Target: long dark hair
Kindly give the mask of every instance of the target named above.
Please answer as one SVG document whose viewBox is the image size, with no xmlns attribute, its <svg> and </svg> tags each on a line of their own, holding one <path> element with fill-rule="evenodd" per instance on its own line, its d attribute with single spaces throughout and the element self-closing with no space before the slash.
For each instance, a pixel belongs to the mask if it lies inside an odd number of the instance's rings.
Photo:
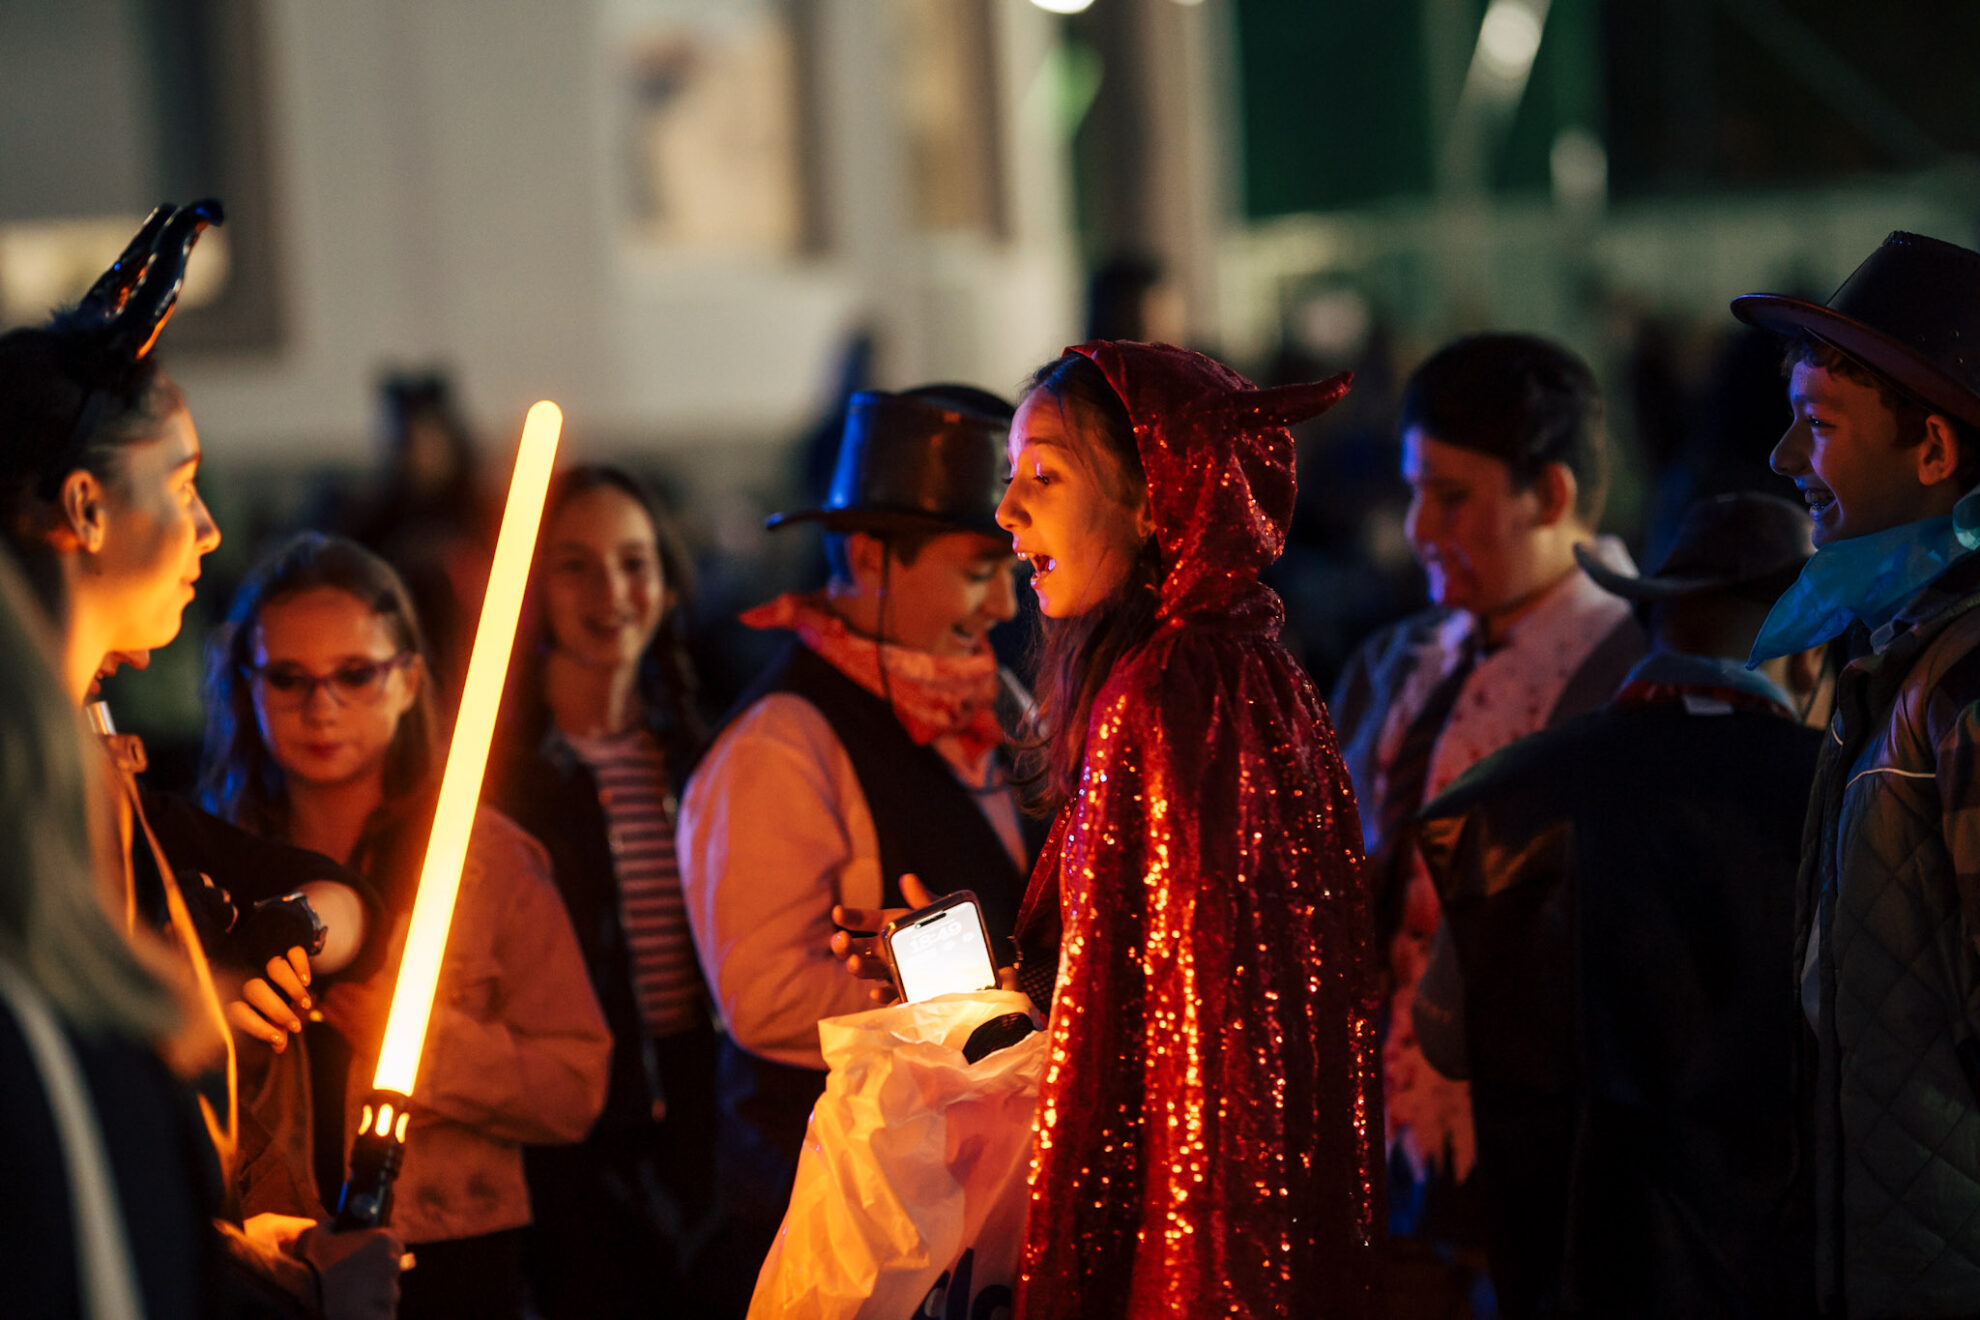
<svg viewBox="0 0 1980 1320">
<path fill-rule="evenodd" d="M 604 487 L 625 494 L 641 509 L 653 529 L 668 605 L 640 661 L 636 685 L 639 700 L 660 741 L 669 774 L 678 781 L 697 758 L 709 732 L 700 710 L 698 676 L 688 648 L 688 627 L 694 595 L 693 564 L 676 529 L 641 481 L 621 468 L 601 464 L 583 464 L 560 471 L 549 486 L 541 525 L 546 527 L 575 499 Z M 541 721 L 523 718 L 523 712 L 543 710 L 543 665 L 553 642 L 540 593 L 549 546 L 540 539 L 530 577 L 505 707 L 516 714 L 514 729 L 541 727 Z M 511 756 L 534 754 L 534 747 L 508 749 Z"/>
<path fill-rule="evenodd" d="M 1163 569 L 1154 535 L 1143 543 L 1126 577 L 1106 599 L 1072 619 L 1043 619 L 1033 651 L 1036 705 L 1030 737 L 1020 742 L 1021 759 L 1016 781 L 1025 792 L 1027 808 L 1045 815 L 1055 811 L 1077 792 L 1093 702 L 1118 659 L 1154 632 Z M 1128 410 L 1099 367 L 1082 354 L 1068 353 L 1034 373 L 1021 396 L 1041 394 L 1055 401 L 1069 424 L 1066 433 L 1088 450 L 1078 458 L 1103 473 L 1110 461 L 1121 477 L 1123 501 L 1136 503 L 1145 492 L 1146 479 Z"/>
<path fill-rule="evenodd" d="M 348 538 L 307 531 L 288 541 L 256 566 L 235 595 L 226 619 L 208 642 L 205 693 L 208 719 L 199 785 L 201 804 L 209 811 L 258 835 L 280 839 L 288 836 L 289 808 L 285 776 L 260 735 L 247 673 L 261 616 L 268 605 L 316 588 L 335 588 L 352 596 L 382 619 L 400 650 L 426 660 L 420 624 L 404 583 L 388 563 Z M 361 870 L 371 842 L 417 812 L 432 796 L 440 763 L 439 723 L 430 674 L 423 674 L 413 705 L 400 719 L 384 761 L 384 801 L 365 829 L 352 864 Z"/>
</svg>

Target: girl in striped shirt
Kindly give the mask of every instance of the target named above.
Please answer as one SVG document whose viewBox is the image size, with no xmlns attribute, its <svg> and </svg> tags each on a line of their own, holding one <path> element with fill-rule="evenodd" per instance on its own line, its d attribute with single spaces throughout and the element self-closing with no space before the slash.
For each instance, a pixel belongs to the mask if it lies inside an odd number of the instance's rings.
<svg viewBox="0 0 1980 1320">
<path fill-rule="evenodd" d="M 673 836 L 677 793 L 703 736 L 681 630 L 689 564 L 654 502 L 635 479 L 619 469 L 586 465 L 560 472 L 549 493 L 491 781 L 494 800 L 544 843 L 615 1041 L 607 1110 L 583 1145 L 531 1153 L 531 1188 L 538 1213 L 532 1269 L 539 1307 L 549 1319 L 646 1314 L 657 1296 L 680 1296 L 691 1258 L 710 1232 L 715 1038 L 683 904 Z"/>
</svg>

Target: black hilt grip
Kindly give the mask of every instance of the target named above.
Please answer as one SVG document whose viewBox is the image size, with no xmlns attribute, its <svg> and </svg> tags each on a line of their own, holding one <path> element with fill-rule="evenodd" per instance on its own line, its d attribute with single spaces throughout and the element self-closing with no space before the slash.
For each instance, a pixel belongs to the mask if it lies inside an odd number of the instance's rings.
<svg viewBox="0 0 1980 1320">
<path fill-rule="evenodd" d="M 302 894 L 293 893 L 260 901 L 244 913 L 226 937 L 224 946 L 229 961 L 244 968 L 261 969 L 272 959 L 286 954 L 290 948 L 300 947 L 311 956 L 321 952 L 327 935 L 327 929 Z"/>
<path fill-rule="evenodd" d="M 395 1181 L 403 1158 L 406 1119 L 405 1098 L 389 1092 L 373 1092 L 362 1109 L 363 1126 L 352 1144 L 349 1172 L 339 1198 L 335 1228 L 338 1232 L 385 1226 L 389 1219 Z"/>
</svg>

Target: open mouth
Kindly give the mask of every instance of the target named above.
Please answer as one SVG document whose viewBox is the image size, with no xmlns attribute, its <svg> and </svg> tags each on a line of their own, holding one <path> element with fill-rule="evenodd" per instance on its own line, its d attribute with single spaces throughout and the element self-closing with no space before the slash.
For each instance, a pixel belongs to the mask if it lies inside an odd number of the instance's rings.
<svg viewBox="0 0 1980 1320">
<path fill-rule="evenodd" d="M 1824 519 L 1835 509 L 1836 497 L 1832 491 L 1821 487 L 1802 487 L 1800 491 L 1811 517 L 1819 521 Z"/>
<path fill-rule="evenodd" d="M 1051 556 L 1035 552 L 1022 552 L 1019 557 L 1029 564 L 1033 570 L 1034 580 L 1054 570 L 1056 566 L 1056 560 Z"/>
</svg>

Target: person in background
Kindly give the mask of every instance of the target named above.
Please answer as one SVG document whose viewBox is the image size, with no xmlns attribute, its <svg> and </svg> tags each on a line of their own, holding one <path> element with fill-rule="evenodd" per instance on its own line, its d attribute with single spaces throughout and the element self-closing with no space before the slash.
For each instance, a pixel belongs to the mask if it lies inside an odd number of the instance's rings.
<svg viewBox="0 0 1980 1320">
<path fill-rule="evenodd" d="M 615 1044 L 605 1110 L 584 1142 L 525 1153 L 535 1218 L 525 1250 L 535 1303 L 545 1316 L 600 1319 L 649 1314 L 655 1297 L 695 1289 L 694 1256 L 712 1230 L 715 1034 L 686 916 L 673 834 L 679 793 L 706 734 L 685 639 L 691 592 L 688 558 L 654 501 L 636 479 L 615 467 L 581 466 L 559 473 L 549 489 L 487 797 L 544 845 Z"/>
<path fill-rule="evenodd" d="M 1006 727 L 1016 722 L 1012 691 L 990 648 L 989 631 L 1016 613 L 1012 554 L 995 520 L 1010 406 L 979 389 L 942 384 L 895 394 L 867 390 L 853 396 L 831 491 L 822 508 L 771 518 L 772 526 L 814 521 L 825 526 L 832 579 L 819 593 L 784 596 L 743 616 L 752 627 L 789 629 L 796 637 L 748 692 L 689 780 L 679 821 L 680 865 L 694 939 L 726 1030 L 719 1065 L 719 1178 L 739 1267 L 752 1276 L 783 1218 L 810 1109 L 826 1083 L 816 1023 L 872 1006 L 865 986 L 840 971 L 830 947 L 837 907 L 866 910 L 907 906 L 909 875 L 941 893 L 967 888 L 979 896 L 993 939 L 1008 941 L 1032 851 L 1007 776 Z"/>
<path fill-rule="evenodd" d="M 337 520 L 353 538 L 388 561 L 406 582 L 429 641 L 433 677 L 445 707 L 457 698 L 465 673 L 493 551 L 496 509 L 486 501 L 478 478 L 475 447 L 446 371 L 388 372 L 378 384 L 379 434 L 383 463 L 377 486 L 363 503 Z"/>
<path fill-rule="evenodd" d="M 377 884 L 394 928 L 391 956 L 372 979 L 339 985 L 321 999 L 323 1016 L 351 1046 L 344 1105 L 319 1085 L 316 1118 L 327 1127 L 341 1111 L 346 1146 L 373 1071 L 432 818 L 441 764 L 418 624 L 402 583 L 384 562 L 351 541 L 307 532 L 275 551 L 251 573 L 208 647 L 208 728 L 201 784 L 210 808 L 239 825 L 343 860 Z M 522 1317 L 521 1230 L 530 1220 L 521 1146 L 581 1140 L 603 1105 L 611 1042 L 541 847 L 499 813 L 482 807 L 474 822 L 421 1061 L 392 1221 L 419 1261 L 402 1286 L 402 1317 Z"/>
<path fill-rule="evenodd" d="M 1606 463 L 1600 394 L 1589 367 L 1564 347 L 1528 334 L 1484 334 L 1453 341 L 1424 362 L 1406 384 L 1399 421 L 1403 475 L 1412 492 L 1404 530 L 1428 578 L 1432 607 L 1372 635 L 1348 662 L 1329 703 L 1359 802 L 1389 988 L 1383 1083 L 1390 1156 L 1391 1287 L 1403 1314 L 1461 1312 L 1484 1281 L 1483 1225 L 1469 1180 L 1474 1157 L 1466 1088 L 1426 1067 L 1414 1037 L 1410 1004 L 1441 924 L 1438 898 L 1405 827 L 1413 814 L 1472 764 L 1517 738 L 1592 710 L 1608 699 L 1646 644 L 1627 603 L 1597 587 L 1575 564 L 1574 545 L 1594 540 L 1603 562 L 1627 571 L 1628 555 L 1614 538 L 1594 538 L 1604 502 Z"/>
<path fill-rule="evenodd" d="M 1045 615 L 1032 786 L 1056 818 L 1020 915 L 1020 953 L 1058 945 L 1048 1067 L 1038 1099 L 1030 1210 L 1015 1310 L 1029 1317 L 1268 1315 L 1367 1317 L 1377 1314 L 1376 990 L 1355 802 L 1320 695 L 1278 639 L 1284 610 L 1257 575 L 1281 551 L 1294 503 L 1293 439 L 1284 425 L 1321 413 L 1346 391 L 1348 378 L 1262 391 L 1210 358 L 1164 345 L 1098 342 L 1073 349 L 1036 373 L 1009 430 L 1010 483 L 998 512 Z"/>
<path fill-rule="evenodd" d="M 1931 1317 L 1980 1314 L 1980 1217 L 1971 1212 L 1980 1177 L 1980 669 L 1980 499 L 1980 354 L 1980 253 L 1923 236 L 1897 231 L 1823 305 L 1778 295 L 1746 295 L 1732 304 L 1741 320 L 1786 336 L 1791 422 L 1772 453 L 1773 470 L 1793 480 L 1811 516 L 1816 553 L 1770 615 L 1752 652 L 1756 662 L 1832 642 L 1843 652 L 1832 722 L 1817 769 L 1798 887 L 1795 967 L 1815 1044 L 1810 1072 L 1817 1235 L 1816 1303 L 1826 1315 Z"/>
<path fill-rule="evenodd" d="M 1654 645 L 1605 707 L 1517 741 L 1474 766 L 1420 812 L 1419 845 L 1442 902 L 1447 932 L 1414 1000 L 1415 1030 L 1429 1064 L 1470 1084 L 1493 1279 L 1504 1317 L 1806 1314 L 1814 1301 L 1804 1126 L 1794 1083 L 1800 1033 L 1790 962 L 1795 874 L 1821 733 L 1802 722 L 1820 684 L 1818 652 L 1779 657 L 1750 673 L 1743 664 L 1767 612 L 1812 552 L 1804 511 L 1780 497 L 1743 493 L 1693 504 L 1655 575 L 1620 574 L 1579 550 L 1589 577 L 1645 614 Z"/>
</svg>

